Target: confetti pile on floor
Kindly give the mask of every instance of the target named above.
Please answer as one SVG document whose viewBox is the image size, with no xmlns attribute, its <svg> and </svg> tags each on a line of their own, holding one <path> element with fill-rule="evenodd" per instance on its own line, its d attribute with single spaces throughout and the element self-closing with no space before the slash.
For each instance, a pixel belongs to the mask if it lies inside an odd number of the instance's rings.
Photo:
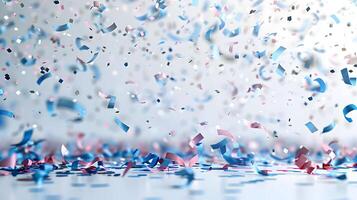
<svg viewBox="0 0 357 200">
<path fill-rule="evenodd" d="M 103 0 L 97 1 L 71 0 L 2 0 L 0 4 L 0 132 L 0 167 L 1 199 L 139 199 L 305 199 L 354 199 L 353 190 L 357 186 L 356 111 L 357 24 L 354 19 L 357 9 L 357 0 L 328 1 L 324 0 L 294 1 L 290 0 L 247 0 L 229 1 L 189 0 L 185 1 L 165 0 Z"/>
</svg>

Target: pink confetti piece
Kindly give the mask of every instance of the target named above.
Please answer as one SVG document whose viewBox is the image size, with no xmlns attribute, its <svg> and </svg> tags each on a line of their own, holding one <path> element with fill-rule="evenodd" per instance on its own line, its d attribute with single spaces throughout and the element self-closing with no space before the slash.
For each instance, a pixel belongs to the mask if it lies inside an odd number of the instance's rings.
<svg viewBox="0 0 357 200">
<path fill-rule="evenodd" d="M 232 140 L 236 140 L 235 136 L 233 134 L 226 130 L 221 129 L 217 129 L 217 131 L 218 135 L 222 135 L 227 137 L 231 139 Z"/>
<path fill-rule="evenodd" d="M 200 133 L 198 134 L 192 139 L 191 140 L 189 143 L 189 145 L 192 149 L 193 148 L 204 139 L 204 136 Z"/>
<path fill-rule="evenodd" d="M 8 167 L 13 169 L 14 167 L 15 169 L 16 164 L 16 160 L 17 158 L 16 153 L 13 153 L 12 155 L 0 161 L 0 167 Z"/>
</svg>

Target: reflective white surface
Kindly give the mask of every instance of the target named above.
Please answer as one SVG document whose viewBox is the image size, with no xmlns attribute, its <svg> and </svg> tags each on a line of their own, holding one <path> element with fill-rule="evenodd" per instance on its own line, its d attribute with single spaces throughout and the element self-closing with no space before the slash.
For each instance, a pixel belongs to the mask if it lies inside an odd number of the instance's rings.
<svg viewBox="0 0 357 200">
<path fill-rule="evenodd" d="M 51 177 L 43 186 L 38 186 L 33 182 L 18 181 L 17 179 L 29 176 L 19 176 L 15 178 L 10 176 L 0 177 L 1 193 L 1 199 L 11 200 L 20 199 L 52 200 L 63 199 L 69 200 L 82 199 L 98 199 L 102 200 L 107 199 L 131 199 L 135 200 L 178 199 L 210 199 L 214 200 L 225 199 L 293 199 L 299 200 L 304 199 L 331 199 L 335 200 L 350 199 L 356 199 L 357 191 L 357 185 L 355 172 L 347 172 L 347 180 L 338 180 L 334 178 L 329 178 L 324 175 L 311 175 L 301 172 L 281 172 L 273 171 L 271 176 L 263 176 L 259 175 L 247 168 L 245 169 L 235 169 L 228 171 L 217 170 L 207 171 L 202 171 L 195 168 L 195 174 L 196 178 L 190 186 L 180 188 L 174 187 L 178 185 L 185 186 L 186 180 L 175 175 L 161 172 L 138 177 L 137 174 L 145 174 L 134 169 L 130 170 L 126 177 L 101 175 L 86 176 L 70 175 L 67 177 L 55 177 L 52 172 Z M 326 173 L 319 170 L 318 173 Z"/>
</svg>

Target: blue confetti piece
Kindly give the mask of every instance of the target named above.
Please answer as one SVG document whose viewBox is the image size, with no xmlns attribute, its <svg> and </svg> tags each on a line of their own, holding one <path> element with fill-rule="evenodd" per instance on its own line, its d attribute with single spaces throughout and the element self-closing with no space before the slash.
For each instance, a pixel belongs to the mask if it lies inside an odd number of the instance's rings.
<svg viewBox="0 0 357 200">
<path fill-rule="evenodd" d="M 117 125 L 125 132 L 128 132 L 129 128 L 129 126 L 128 126 L 122 122 L 119 118 L 115 117 L 114 120 Z"/>
<path fill-rule="evenodd" d="M 211 47 L 210 48 L 212 52 L 212 55 L 213 59 L 218 59 L 220 55 L 220 53 L 217 45 L 213 44 L 209 46 Z"/>
<path fill-rule="evenodd" d="M 272 59 L 272 60 L 276 61 L 281 54 L 286 50 L 286 48 L 282 46 L 281 46 L 273 52 L 271 57 Z"/>
<path fill-rule="evenodd" d="M 319 86 L 315 87 L 314 87 L 310 90 L 317 92 L 323 93 L 325 92 L 327 87 L 324 81 L 320 78 L 317 78 L 313 80 L 317 82 L 318 82 Z"/>
<path fill-rule="evenodd" d="M 75 39 L 75 43 L 78 49 L 82 51 L 83 50 L 87 50 L 90 48 L 88 46 L 80 44 L 82 43 L 80 42 L 84 39 L 82 39 L 78 37 Z"/>
<path fill-rule="evenodd" d="M 235 29 L 231 31 L 232 30 L 225 29 L 223 30 L 223 34 L 227 37 L 234 37 L 238 35 L 239 35 L 240 31 L 240 28 L 237 28 Z"/>
<path fill-rule="evenodd" d="M 199 0 L 192 0 L 192 6 L 197 6 L 199 2 Z"/>
<path fill-rule="evenodd" d="M 55 31 L 60 32 L 62 32 L 67 30 L 71 27 L 70 26 L 67 22 L 67 24 L 65 24 L 58 26 L 55 30 Z"/>
<path fill-rule="evenodd" d="M 340 22 L 339 18 L 334 14 L 332 15 L 331 16 L 331 17 L 335 22 L 337 24 L 341 23 Z"/>
<path fill-rule="evenodd" d="M 4 93 L 4 91 L 1 87 L 0 89 L 0 95 L 1 97 Z"/>
<path fill-rule="evenodd" d="M 323 129 L 322 133 L 326 133 L 329 132 L 334 129 L 334 128 L 336 124 L 337 123 L 333 122 L 332 123 L 323 128 Z"/>
<path fill-rule="evenodd" d="M 186 185 L 190 185 L 194 179 L 194 173 L 192 169 L 190 168 L 186 168 L 179 171 L 176 171 L 175 174 L 176 175 L 184 177 L 188 180 L 187 181 Z"/>
<path fill-rule="evenodd" d="M 172 58 L 174 58 L 172 54 L 168 54 L 166 57 L 167 60 L 170 61 L 174 59 Z"/>
<path fill-rule="evenodd" d="M 0 109 L 0 116 L 6 116 L 10 118 L 15 118 L 15 114 L 14 116 L 13 112 L 6 110 Z"/>
<path fill-rule="evenodd" d="M 253 36 L 258 37 L 260 29 L 260 25 L 258 24 L 256 24 L 253 28 Z"/>
<path fill-rule="evenodd" d="M 137 20 L 142 21 L 156 21 L 161 19 L 165 17 L 166 15 L 166 11 L 164 9 L 167 7 L 162 3 L 159 2 L 161 1 L 156 1 L 156 2 L 159 6 L 159 8 L 158 8 L 155 6 L 151 6 L 149 9 L 148 13 L 141 16 L 136 17 Z"/>
<path fill-rule="evenodd" d="M 159 160 L 159 156 L 155 155 L 157 154 L 150 153 L 141 159 L 143 159 L 143 161 L 141 162 L 149 164 L 150 169 L 151 168 L 154 168 L 157 164 Z M 150 161 L 151 159 L 151 163 Z"/>
<path fill-rule="evenodd" d="M 29 142 L 31 140 L 33 132 L 33 129 L 28 129 L 30 130 L 27 130 L 24 132 L 22 140 L 18 143 L 16 144 L 11 145 L 14 146 L 18 147 L 23 146 Z"/>
<path fill-rule="evenodd" d="M 6 40 L 2 38 L 0 38 L 0 46 L 3 48 L 5 48 L 7 44 Z"/>
<path fill-rule="evenodd" d="M 53 165 L 49 164 L 46 164 L 42 165 L 40 169 L 35 171 L 34 175 L 33 173 L 32 175 L 33 181 L 37 182 L 36 183 L 36 184 L 41 185 L 46 178 L 47 178 L 49 173 L 53 170 L 54 170 L 54 169 Z"/>
<path fill-rule="evenodd" d="M 341 174 L 343 175 L 339 175 L 335 177 L 336 179 L 341 180 L 346 180 L 347 178 L 346 174 Z"/>
<path fill-rule="evenodd" d="M 100 52 L 96 52 L 92 57 L 87 63 L 92 63 L 97 57 L 99 53 Z"/>
<path fill-rule="evenodd" d="M 61 97 L 63 98 L 58 99 L 56 106 L 57 108 L 66 109 L 72 110 L 77 112 L 79 115 L 80 116 L 72 121 L 81 121 L 84 117 L 86 112 L 84 107 L 78 103 L 76 102 L 74 102 L 70 99 L 65 98 Z"/>
<path fill-rule="evenodd" d="M 188 36 L 186 40 L 186 38 L 187 37 L 181 37 L 178 36 L 169 32 L 167 35 L 168 37 L 176 42 L 178 42 L 182 41 L 187 40 L 192 42 L 197 42 L 200 36 L 201 29 L 201 25 L 197 23 L 195 23 L 193 29 L 194 29 L 190 36 Z M 164 42 L 163 40 L 162 42 Z M 161 45 L 161 42 L 160 43 Z"/>
<path fill-rule="evenodd" d="M 81 59 L 77 57 L 77 60 L 82 68 L 80 68 L 76 65 L 72 65 L 68 68 L 70 68 L 72 72 L 77 71 L 83 71 L 83 72 L 87 71 L 87 67 L 86 62 Z"/>
<path fill-rule="evenodd" d="M 226 162 L 227 162 L 231 165 L 247 165 L 249 163 L 249 159 L 239 157 L 239 158 L 232 157 L 231 155 L 231 151 L 227 151 L 221 155 L 223 156 L 223 157 Z"/>
<path fill-rule="evenodd" d="M 285 72 L 286 70 L 279 64 L 276 70 L 276 72 L 279 76 L 284 77 L 285 76 Z"/>
<path fill-rule="evenodd" d="M 226 145 L 228 142 L 228 140 L 226 138 L 224 139 L 219 142 L 215 144 L 212 144 L 211 147 L 213 149 L 220 149 L 222 155 L 223 154 L 226 152 Z"/>
<path fill-rule="evenodd" d="M 259 5 L 264 1 L 262 0 L 257 0 L 253 5 L 253 7 L 255 7 Z"/>
<path fill-rule="evenodd" d="M 148 19 L 148 15 L 146 14 L 145 14 L 141 16 L 137 16 L 136 19 L 140 21 L 144 21 Z"/>
<path fill-rule="evenodd" d="M 267 81 L 271 79 L 271 77 L 268 77 L 264 75 L 264 72 L 265 66 L 261 66 L 259 69 L 258 74 L 259 72 L 259 78 L 260 76 L 263 80 Z"/>
<path fill-rule="evenodd" d="M 218 30 L 218 26 L 216 25 L 211 26 L 206 32 L 205 35 L 205 39 L 210 42 L 212 41 L 212 34 L 216 32 Z"/>
<path fill-rule="evenodd" d="M 178 36 L 171 33 L 168 33 L 168 37 L 176 42 L 178 42 L 184 40 L 183 38 L 179 37 Z"/>
<path fill-rule="evenodd" d="M 37 83 L 38 85 L 42 85 L 40 84 L 46 79 L 52 76 L 51 73 L 48 73 L 44 74 L 38 78 Z"/>
<path fill-rule="evenodd" d="M 98 11 L 101 13 L 105 11 L 106 9 L 106 7 L 102 4 L 100 4 L 99 8 L 98 6 Z"/>
<path fill-rule="evenodd" d="M 220 24 L 218 26 L 219 30 L 222 30 L 225 26 L 226 23 L 225 22 L 222 18 L 219 18 L 220 22 Z"/>
<path fill-rule="evenodd" d="M 106 28 L 101 29 L 102 33 L 108 33 L 114 31 L 117 27 L 117 25 L 113 22 L 111 25 Z"/>
<path fill-rule="evenodd" d="M 261 52 L 257 51 L 253 54 L 258 58 L 260 59 L 261 58 L 265 56 L 266 52 L 265 50 L 263 51 L 259 51 Z"/>
<path fill-rule="evenodd" d="M 178 15 L 179 19 L 182 19 L 180 20 L 185 21 L 189 18 L 188 17 L 184 15 L 180 15 L 179 17 Z"/>
<path fill-rule="evenodd" d="M 342 77 L 345 84 L 351 85 L 355 86 L 356 84 L 356 78 L 350 78 L 349 75 L 348 70 L 349 69 L 345 68 L 341 70 Z"/>
<path fill-rule="evenodd" d="M 20 61 L 22 65 L 27 66 L 31 66 L 35 64 L 36 63 L 36 59 L 32 57 L 30 58 L 25 58 L 25 57 L 20 60 Z"/>
<path fill-rule="evenodd" d="M 306 123 L 305 125 L 309 130 L 312 134 L 313 133 L 317 131 L 318 131 L 318 130 L 315 125 L 311 122 Z"/>
<path fill-rule="evenodd" d="M 343 110 L 343 114 L 346 120 L 350 123 L 353 121 L 352 118 L 347 117 L 348 113 L 349 113 L 354 110 L 357 110 L 357 108 L 354 104 L 350 104 L 346 106 L 345 106 Z"/>
<path fill-rule="evenodd" d="M 111 95 L 107 96 L 109 97 L 106 97 L 110 99 L 108 103 L 107 108 L 111 109 L 114 108 L 116 100 L 116 97 Z"/>
<path fill-rule="evenodd" d="M 47 100 L 46 103 L 47 112 L 52 116 L 53 116 L 57 115 L 55 113 L 55 102 L 53 101 Z"/>
<path fill-rule="evenodd" d="M 93 74 L 93 78 L 96 82 L 97 81 L 101 78 L 101 73 L 99 67 L 96 65 L 91 65 L 90 69 L 91 69 L 94 75 Z"/>
<path fill-rule="evenodd" d="M 190 35 L 188 40 L 193 42 L 197 42 L 200 36 L 201 29 L 201 25 L 199 23 L 195 23 L 194 25 L 194 29 L 191 35 Z"/>
</svg>

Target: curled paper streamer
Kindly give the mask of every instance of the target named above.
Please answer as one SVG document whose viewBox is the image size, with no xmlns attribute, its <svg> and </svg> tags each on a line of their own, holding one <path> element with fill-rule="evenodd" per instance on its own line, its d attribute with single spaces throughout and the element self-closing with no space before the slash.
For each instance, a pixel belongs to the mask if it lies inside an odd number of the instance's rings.
<svg viewBox="0 0 357 200">
<path fill-rule="evenodd" d="M 323 129 L 322 133 L 326 133 L 332 131 L 336 125 L 336 124 L 337 123 L 333 122 L 331 123 L 325 127 Z"/>
<path fill-rule="evenodd" d="M 15 118 L 15 114 L 14 116 L 13 112 L 6 110 L 4 110 L 0 109 L 0 116 L 6 116 L 10 118 Z"/>
<path fill-rule="evenodd" d="M 84 117 L 86 112 L 84 107 L 78 103 L 76 102 L 74 102 L 70 99 L 68 99 L 63 97 L 59 99 L 58 98 L 56 105 L 57 108 L 62 109 L 67 109 L 75 111 L 78 113 L 79 117 L 74 119 L 73 121 L 81 121 Z"/>
<path fill-rule="evenodd" d="M 357 108 L 354 104 L 350 104 L 346 106 L 345 106 L 343 110 L 343 113 L 346 120 L 350 123 L 354 120 L 351 119 L 353 118 L 347 117 L 348 113 L 349 113 L 354 110 L 357 110 Z"/>
<path fill-rule="evenodd" d="M 11 145 L 17 147 L 18 147 L 22 146 L 26 144 L 31 140 L 33 132 L 33 129 L 28 129 L 30 130 L 25 131 L 22 139 L 19 143 Z"/>
<path fill-rule="evenodd" d="M 118 26 L 114 23 L 111 24 L 111 25 L 105 28 L 101 29 L 102 33 L 108 33 L 114 31 L 117 27 Z"/>
<path fill-rule="evenodd" d="M 348 70 L 349 69 L 345 68 L 341 70 L 341 72 L 344 83 L 346 83 L 346 84 L 355 86 L 356 84 L 356 78 L 350 78 L 349 75 Z"/>
<path fill-rule="evenodd" d="M 75 39 L 75 43 L 78 49 L 82 51 L 83 50 L 87 50 L 90 48 L 88 46 L 80 44 L 82 43 L 80 42 L 84 39 L 82 39 L 78 37 Z"/>
<path fill-rule="evenodd" d="M 42 85 L 40 84 L 46 79 L 51 77 L 53 75 L 51 73 L 47 73 L 45 74 L 44 74 L 38 78 L 37 83 L 38 85 Z"/>
</svg>

